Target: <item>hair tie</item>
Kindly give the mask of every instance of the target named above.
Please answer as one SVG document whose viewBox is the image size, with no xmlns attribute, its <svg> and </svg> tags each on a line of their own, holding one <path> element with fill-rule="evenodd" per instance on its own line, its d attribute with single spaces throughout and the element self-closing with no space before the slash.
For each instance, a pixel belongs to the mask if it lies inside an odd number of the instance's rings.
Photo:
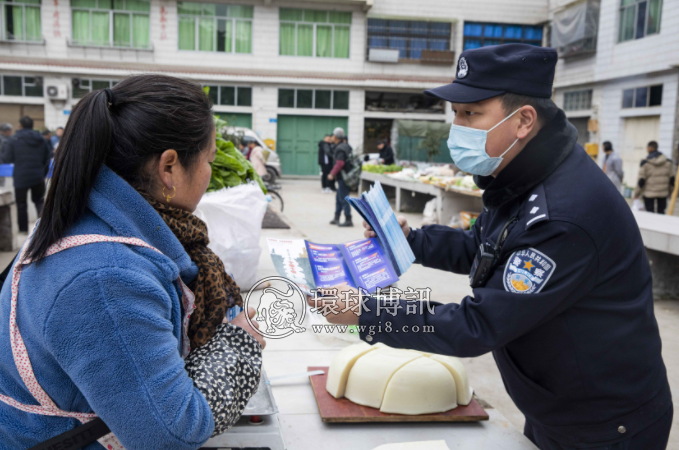
<svg viewBox="0 0 679 450">
<path fill-rule="evenodd" d="M 106 95 L 108 107 L 110 108 L 114 106 L 114 95 L 110 88 L 105 88 L 104 91 Z"/>
</svg>

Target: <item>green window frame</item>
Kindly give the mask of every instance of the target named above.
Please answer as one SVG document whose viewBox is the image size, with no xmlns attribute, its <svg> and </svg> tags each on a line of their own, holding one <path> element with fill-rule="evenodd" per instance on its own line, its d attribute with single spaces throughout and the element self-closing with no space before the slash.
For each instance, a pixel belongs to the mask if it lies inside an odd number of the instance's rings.
<svg viewBox="0 0 679 450">
<path fill-rule="evenodd" d="M 278 108 L 295 108 L 345 110 L 349 110 L 349 91 L 345 90 L 317 89 L 308 89 L 280 88 L 278 91 Z"/>
<path fill-rule="evenodd" d="M 81 98 L 93 91 L 114 87 L 118 82 L 117 80 L 97 79 L 82 78 L 78 79 L 72 79 L 73 91 L 72 98 Z"/>
<path fill-rule="evenodd" d="M 241 5 L 185 2 L 181 1 L 177 3 L 178 13 L 178 50 L 252 54 L 252 39 L 254 7 L 249 5 Z"/>
<path fill-rule="evenodd" d="M 350 58 L 350 35 L 352 16 L 351 12 L 329 11 L 305 9 L 279 8 L 280 31 L 279 38 L 279 55 L 286 56 L 324 57 L 337 58 Z"/>
<path fill-rule="evenodd" d="M 620 5 L 620 11 L 619 34 L 618 41 L 622 42 L 631 40 L 640 39 L 646 36 L 659 33 L 660 29 L 663 3 L 662 0 L 621 0 Z"/>
<path fill-rule="evenodd" d="M 22 0 L 14 1 L 10 0 L 0 1 L 0 40 L 14 41 L 19 42 L 43 42 L 41 24 L 41 0 Z"/>
<path fill-rule="evenodd" d="M 126 48 L 145 49 L 151 49 L 150 36 L 150 1 L 146 0 L 71 0 L 72 24 L 72 43 L 75 45 Z"/>
<path fill-rule="evenodd" d="M 36 76 L 8 75 L 0 75 L 0 95 L 5 96 L 41 97 L 44 97 L 43 84 L 43 78 Z"/>
<path fill-rule="evenodd" d="M 221 105 L 224 106 L 252 106 L 252 87 L 248 86 L 208 85 L 203 86 L 209 88 L 209 96 L 215 106 Z"/>
</svg>

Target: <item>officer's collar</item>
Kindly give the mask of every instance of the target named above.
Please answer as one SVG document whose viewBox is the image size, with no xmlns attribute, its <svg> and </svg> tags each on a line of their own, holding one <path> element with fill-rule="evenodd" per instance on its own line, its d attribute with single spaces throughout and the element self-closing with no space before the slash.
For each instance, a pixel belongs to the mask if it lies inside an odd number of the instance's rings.
<svg viewBox="0 0 679 450">
<path fill-rule="evenodd" d="M 485 189 L 483 196 L 484 207 L 495 209 L 527 192 L 542 182 L 563 162 L 573 149 L 577 141 L 577 131 L 573 125 L 568 122 L 563 111 L 559 110 L 556 116 L 541 129 L 537 134 L 524 148 L 496 177 L 488 176 L 474 176 L 475 182 L 481 189 Z"/>
</svg>

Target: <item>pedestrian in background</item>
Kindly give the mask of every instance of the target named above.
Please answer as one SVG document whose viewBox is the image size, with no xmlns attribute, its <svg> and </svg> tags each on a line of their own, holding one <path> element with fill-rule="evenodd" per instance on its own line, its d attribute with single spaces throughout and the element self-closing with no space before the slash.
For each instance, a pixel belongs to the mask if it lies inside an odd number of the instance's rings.
<svg viewBox="0 0 679 450">
<path fill-rule="evenodd" d="M 318 162 L 321 168 L 321 175 L 322 193 L 331 193 L 336 191 L 334 180 L 330 180 L 328 176 L 334 164 L 333 155 L 333 145 L 331 141 L 332 134 L 329 134 L 324 136 L 323 140 L 319 141 L 318 146 Z"/>
<path fill-rule="evenodd" d="M 650 141 L 647 146 L 648 156 L 642 161 L 640 166 L 637 185 L 635 189 L 635 198 L 643 197 L 645 208 L 647 212 L 665 214 L 665 210 L 667 202 L 667 198 L 672 190 L 675 182 L 673 162 L 664 155 L 658 151 L 658 144 L 654 141 Z"/>
<path fill-rule="evenodd" d="M 343 227 L 353 227 L 350 203 L 344 199 L 349 195 L 349 189 L 343 179 L 341 171 L 343 170 L 347 171 L 351 169 L 349 160 L 352 153 L 352 149 L 347 142 L 344 130 L 338 126 L 333 132 L 332 138 L 332 142 L 335 146 L 333 153 L 334 165 L 328 177 L 329 180 L 337 179 L 336 201 L 335 218 L 329 223 Z M 345 222 L 340 223 L 340 217 L 343 210 L 345 217 Z"/>
<path fill-rule="evenodd" d="M 385 139 L 377 143 L 377 148 L 379 151 L 379 163 L 386 165 L 390 165 L 394 164 L 394 152 L 392 147 L 388 144 L 388 140 Z"/>
<path fill-rule="evenodd" d="M 47 144 L 50 149 L 51 153 L 52 151 L 53 153 L 54 147 L 51 140 L 52 134 L 50 130 L 46 129 L 41 133 Z"/>
<path fill-rule="evenodd" d="M 4 150 L 3 163 L 14 163 L 13 177 L 18 217 L 19 232 L 28 233 L 28 227 L 27 194 L 31 190 L 31 199 L 35 206 L 39 217 L 41 213 L 45 195 L 45 178 L 48 172 L 52 152 L 50 146 L 38 132 L 33 130 L 33 121 L 29 116 L 24 116 L 19 120 L 21 128 L 6 142 Z"/>
<path fill-rule="evenodd" d="M 6 143 L 11 136 L 13 127 L 10 123 L 5 123 L 0 126 L 0 164 L 3 160 L 4 148 Z M 5 186 L 5 178 L 0 176 L 0 187 Z"/>
<path fill-rule="evenodd" d="M 242 141 L 247 147 L 246 157 L 251 163 L 253 167 L 260 177 L 264 177 L 267 175 L 266 164 L 266 160 L 265 160 L 262 147 L 258 145 L 258 142 L 253 138 L 249 136 L 244 136 Z"/>
<path fill-rule="evenodd" d="M 624 176 L 623 168 L 623 164 L 621 159 L 617 152 L 614 151 L 611 142 L 605 141 L 603 144 L 603 148 L 606 156 L 603 167 L 604 172 L 613 183 L 618 191 L 621 192 L 623 176 Z"/>
<path fill-rule="evenodd" d="M 50 140 L 51 140 L 52 147 L 53 151 L 58 145 L 62 136 L 64 131 L 63 127 L 57 127 L 56 131 L 55 129 L 55 134 L 51 136 Z"/>
</svg>

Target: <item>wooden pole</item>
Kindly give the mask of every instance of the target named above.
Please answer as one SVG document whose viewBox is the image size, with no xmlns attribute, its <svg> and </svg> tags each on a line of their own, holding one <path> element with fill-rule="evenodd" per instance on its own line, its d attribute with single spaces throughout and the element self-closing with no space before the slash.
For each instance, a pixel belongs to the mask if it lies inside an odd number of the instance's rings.
<svg viewBox="0 0 679 450">
<path fill-rule="evenodd" d="M 675 182 L 673 191 L 671 196 L 670 203 L 667 215 L 672 216 L 679 192 L 679 167 L 678 165 L 677 173 L 675 177 Z"/>
</svg>

